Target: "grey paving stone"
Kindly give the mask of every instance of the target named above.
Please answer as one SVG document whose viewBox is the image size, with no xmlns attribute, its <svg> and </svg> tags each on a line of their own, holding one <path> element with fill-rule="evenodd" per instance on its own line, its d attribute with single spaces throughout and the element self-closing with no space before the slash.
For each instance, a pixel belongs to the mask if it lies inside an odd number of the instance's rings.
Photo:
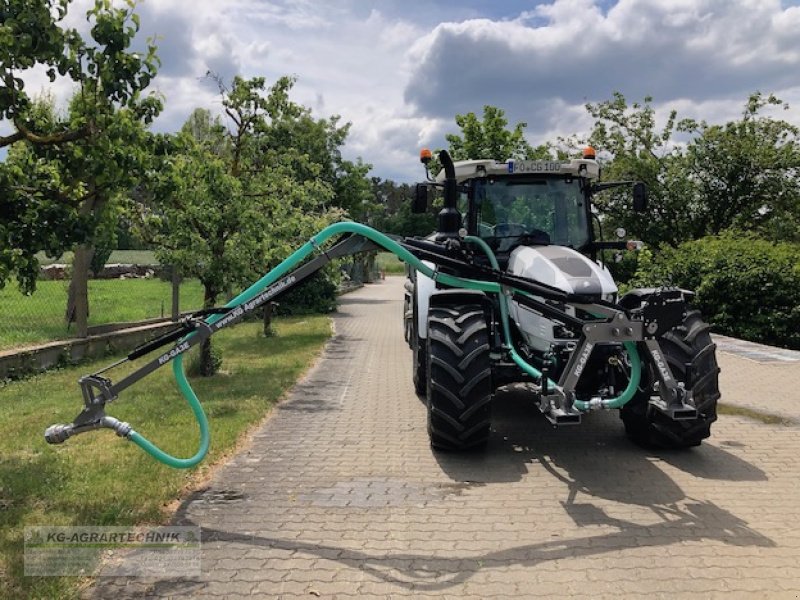
<svg viewBox="0 0 800 600">
<path fill-rule="evenodd" d="M 454 597 L 645 597 L 649 598 L 796 597 L 800 592 L 800 503 L 800 425 L 767 425 L 747 417 L 722 415 L 707 444 L 686 452 L 644 451 L 625 440 L 617 413 L 591 413 L 580 427 L 554 430 L 519 392 L 500 393 L 495 403 L 492 434 L 487 452 L 463 456 L 433 453 L 427 442 L 425 408 L 411 386 L 411 356 L 402 339 L 402 278 L 391 278 L 344 296 L 335 318 L 336 334 L 316 368 L 278 409 L 242 454 L 217 472 L 207 492 L 182 505 L 176 521 L 201 525 L 207 558 L 201 582 L 98 580 L 88 597 L 194 597 L 202 594 L 229 597 Z M 768 405 L 775 411 L 800 417 L 800 363 L 760 363 L 727 352 L 721 353 L 723 403 L 750 407 Z"/>
</svg>

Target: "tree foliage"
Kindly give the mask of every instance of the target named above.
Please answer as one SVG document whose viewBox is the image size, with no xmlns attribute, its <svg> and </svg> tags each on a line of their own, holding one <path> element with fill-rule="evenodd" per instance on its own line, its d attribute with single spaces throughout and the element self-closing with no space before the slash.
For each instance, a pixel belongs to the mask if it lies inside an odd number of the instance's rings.
<svg viewBox="0 0 800 600">
<path fill-rule="evenodd" d="M 173 149 L 166 158 L 164 167 L 154 182 L 145 224 L 157 245 L 159 261 L 178 266 L 184 275 L 198 276 L 205 289 L 205 306 L 213 306 L 233 288 L 251 283 L 325 225 L 343 216 L 344 211 L 335 204 L 358 191 L 348 187 L 337 197 L 337 184 L 348 168 L 338 153 L 348 129 L 337 126 L 337 120 L 314 120 L 307 109 L 292 102 L 288 95 L 295 80 L 284 76 L 267 89 L 265 78 L 244 79 L 236 76 L 230 87 L 220 85 L 226 122 L 199 108 L 193 113 L 180 134 L 172 140 Z M 203 344 L 200 370 L 204 375 L 214 372 L 210 344 Z"/>
<path fill-rule="evenodd" d="M 702 122 L 684 121 L 684 128 L 696 135 L 685 152 L 685 176 L 694 186 L 694 193 L 698 199 L 696 220 L 706 225 L 702 233 L 716 235 L 729 228 L 759 232 L 772 239 L 800 242 L 800 130 L 789 122 L 759 114 L 766 106 L 789 107 L 773 95 L 766 96 L 757 93 L 750 96 L 739 120 L 717 125 Z"/>
<path fill-rule="evenodd" d="M 530 145 L 523 134 L 527 124 L 522 121 L 509 130 L 505 110 L 485 104 L 482 119 L 472 112 L 454 117 L 462 134 L 449 134 L 445 137 L 449 144 L 449 152 L 454 160 L 485 159 L 493 159 L 503 161 L 513 158 L 522 159 L 545 158 L 550 156 L 549 146 L 545 145 L 536 147 Z"/>
<path fill-rule="evenodd" d="M 162 108 L 158 97 L 141 95 L 157 70 L 156 48 L 150 44 L 145 55 L 129 50 L 139 25 L 133 2 L 127 2 L 124 8 L 114 8 L 108 0 L 97 0 L 87 16 L 91 26 L 91 40 L 84 40 L 76 30 L 62 27 L 70 0 L 43 2 L 28 0 L 8 0 L 3 3 L 0 30 L 0 116 L 11 124 L 14 132 L 0 139 L 0 147 L 12 145 L 7 162 L 0 163 L 0 286 L 15 275 L 24 291 L 33 291 L 39 266 L 34 254 L 42 250 L 55 257 L 76 244 L 89 243 L 114 195 L 131 183 L 142 158 L 143 125 L 150 123 Z M 36 66 L 45 68 L 52 81 L 59 75 L 73 80 L 77 89 L 66 114 L 57 114 L 51 98 L 33 99 L 28 96 L 21 75 Z"/>
<path fill-rule="evenodd" d="M 587 109 L 596 120 L 589 142 L 609 156 L 604 167 L 604 180 L 639 180 L 649 184 L 650 205 L 646 214 L 636 214 L 631 211 L 629 191 L 623 189 L 605 193 L 597 199 L 597 204 L 611 221 L 656 247 L 661 243 L 676 247 L 681 242 L 719 233 L 730 228 L 754 231 L 777 238 L 798 239 L 800 188 L 800 151 L 797 128 L 785 121 L 761 114 L 763 108 L 774 105 L 785 106 L 779 99 L 757 93 L 750 96 L 740 119 L 719 125 L 678 118 L 676 111 L 671 111 L 662 127 L 658 127 L 651 97 L 629 105 L 622 94 L 616 93 L 611 100 L 587 105 Z M 675 138 L 681 134 L 690 140 L 684 144 L 675 143 Z"/>
<path fill-rule="evenodd" d="M 588 142 L 611 159 L 604 164 L 603 175 L 604 180 L 637 180 L 648 184 L 649 205 L 647 214 L 637 214 L 632 211 L 629 189 L 622 188 L 602 194 L 594 200 L 601 211 L 613 224 L 622 226 L 629 232 L 654 245 L 664 242 L 675 246 L 684 239 L 692 239 L 699 236 L 698 224 L 693 216 L 692 197 L 688 180 L 685 176 L 681 152 L 671 142 L 677 131 L 677 112 L 671 112 L 662 128 L 657 128 L 655 110 L 652 106 L 652 98 L 646 97 L 643 103 L 635 102 L 629 106 L 622 94 L 616 92 L 611 100 L 585 106 L 595 122 Z"/>
<path fill-rule="evenodd" d="M 405 184 L 398 184 L 391 180 L 383 180 L 374 176 L 371 184 L 374 203 L 380 207 L 374 220 L 375 227 L 386 233 L 404 236 L 426 236 L 435 230 L 436 224 L 435 216 L 440 207 L 431 206 L 425 214 L 413 214 L 410 209 L 413 196 L 412 186 Z"/>
<path fill-rule="evenodd" d="M 754 341 L 800 349 L 800 246 L 789 243 L 774 243 L 754 237 L 729 232 L 718 236 L 710 236 L 684 243 L 675 248 L 666 248 L 656 256 L 644 255 L 631 284 L 644 287 L 667 285 L 676 285 L 697 292 L 692 304 L 700 309 L 716 331 Z"/>
</svg>

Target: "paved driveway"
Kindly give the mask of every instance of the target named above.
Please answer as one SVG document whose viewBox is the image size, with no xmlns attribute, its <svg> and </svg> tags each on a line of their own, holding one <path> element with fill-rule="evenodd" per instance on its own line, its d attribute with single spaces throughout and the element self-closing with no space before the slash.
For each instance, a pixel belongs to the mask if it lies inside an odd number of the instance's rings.
<svg viewBox="0 0 800 600">
<path fill-rule="evenodd" d="M 735 354 L 720 353 L 724 402 L 753 406 L 770 401 L 781 415 L 799 418 L 771 425 L 742 415 L 722 415 L 708 444 L 687 452 L 647 452 L 626 441 L 616 412 L 590 414 L 580 427 L 555 430 L 517 394 L 499 394 L 488 452 L 468 455 L 434 454 L 428 446 L 423 402 L 412 392 L 410 354 L 401 337 L 402 279 L 391 278 L 345 296 L 335 317 L 337 333 L 316 368 L 257 434 L 251 446 L 220 471 L 207 490 L 195 494 L 182 505 L 175 522 L 203 527 L 203 576 L 195 580 L 103 579 L 91 595 L 102 597 L 128 596 L 313 598 L 380 597 L 488 598 L 495 597 L 800 598 L 800 440 L 800 412 L 795 405 L 800 391 L 800 361 L 761 362 Z"/>
</svg>

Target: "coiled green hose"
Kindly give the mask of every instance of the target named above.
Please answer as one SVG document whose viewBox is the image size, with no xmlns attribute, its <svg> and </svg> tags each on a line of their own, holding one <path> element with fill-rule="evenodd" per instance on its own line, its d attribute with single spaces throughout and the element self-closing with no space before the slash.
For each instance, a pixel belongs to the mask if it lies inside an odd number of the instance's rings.
<svg viewBox="0 0 800 600">
<path fill-rule="evenodd" d="M 339 222 L 326 227 L 298 249 L 277 266 L 225 305 L 230 308 L 252 299 L 299 264 L 333 236 L 348 233 L 359 235 L 371 240 L 392 253 L 421 273 L 447 286 L 482 291 L 500 295 L 504 326 L 511 350 L 507 311 L 501 287 L 498 283 L 462 278 L 439 272 L 426 265 L 398 243 L 385 235 L 365 225 L 353 222 Z M 207 455 L 210 439 L 207 418 L 199 401 L 186 376 L 183 364 L 183 355 L 178 355 L 173 362 L 173 370 L 179 390 L 186 399 L 198 422 L 200 433 L 200 444 L 197 453 L 189 458 L 181 459 L 168 454 L 137 432 L 131 431 L 127 437 L 155 459 L 173 468 L 189 468 L 199 463 Z M 632 397 L 638 384 L 640 372 L 639 358 L 634 344 L 625 342 L 625 346 L 631 358 L 632 374 L 627 390 L 616 401 L 621 400 L 620 406 Z M 540 377 L 541 373 L 528 364 L 517 354 L 515 362 L 534 377 Z M 224 315 L 212 315 L 205 320 L 208 325 L 220 320 Z M 494 256 L 484 242 L 491 261 Z M 576 402 L 576 408 L 589 409 L 588 402 L 584 408 Z M 492 264 L 496 269 L 496 258 Z M 480 238 L 471 238 L 472 242 Z M 606 406 L 613 409 L 618 406 Z"/>
</svg>

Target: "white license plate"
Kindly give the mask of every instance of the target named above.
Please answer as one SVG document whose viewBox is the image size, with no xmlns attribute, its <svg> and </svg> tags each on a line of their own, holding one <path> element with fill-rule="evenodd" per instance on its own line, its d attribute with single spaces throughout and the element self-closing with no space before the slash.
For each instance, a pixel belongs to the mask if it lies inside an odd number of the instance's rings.
<svg viewBox="0 0 800 600">
<path fill-rule="evenodd" d="M 509 173 L 558 173 L 562 172 L 563 163 L 556 161 L 534 161 L 521 160 L 517 161 L 509 162 Z"/>
</svg>

